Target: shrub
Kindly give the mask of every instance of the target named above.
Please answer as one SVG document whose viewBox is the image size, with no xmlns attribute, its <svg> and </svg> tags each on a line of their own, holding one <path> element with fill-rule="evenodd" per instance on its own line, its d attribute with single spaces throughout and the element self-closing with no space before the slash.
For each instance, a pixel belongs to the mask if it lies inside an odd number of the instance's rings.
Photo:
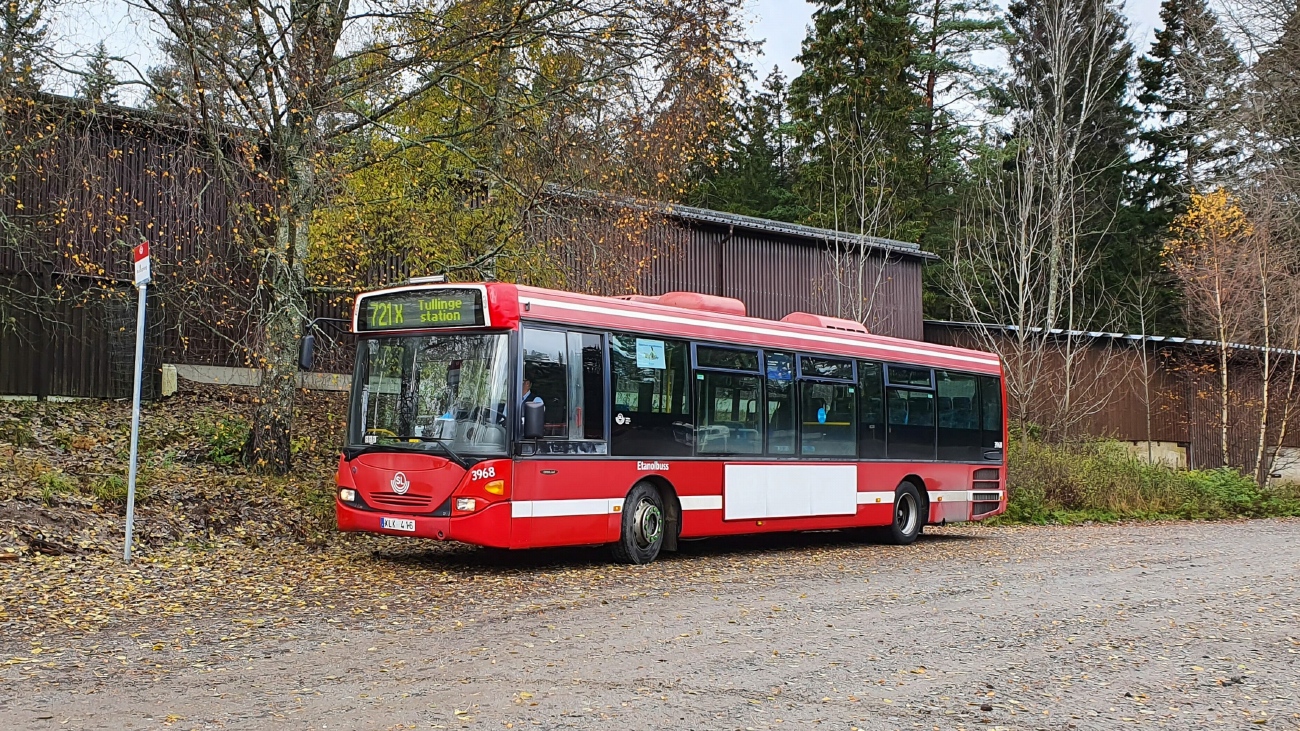
<svg viewBox="0 0 1300 731">
<path fill-rule="evenodd" d="M 1109 440 L 1094 440 L 1065 444 L 1049 444 L 1031 439 L 1027 441 L 1013 440 L 1008 455 L 1009 502 L 1006 519 L 1024 522 L 1075 522 L 1081 520 L 1117 520 L 1123 518 L 1209 518 L 1254 517 L 1300 514 L 1300 496 L 1288 491 L 1262 490 L 1251 479 L 1232 469 L 1184 471 L 1138 459 L 1125 444 Z"/>
<path fill-rule="evenodd" d="M 199 425 L 199 432 L 206 442 L 208 448 L 206 457 L 215 464 L 222 466 L 232 466 L 238 462 L 249 437 L 250 427 L 242 419 L 222 417 L 216 423 L 204 422 Z"/>
</svg>

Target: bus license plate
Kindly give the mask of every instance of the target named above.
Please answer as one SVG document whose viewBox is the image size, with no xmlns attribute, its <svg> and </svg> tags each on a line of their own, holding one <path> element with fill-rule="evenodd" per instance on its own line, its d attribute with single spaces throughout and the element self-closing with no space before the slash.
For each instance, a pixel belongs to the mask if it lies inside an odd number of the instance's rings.
<svg viewBox="0 0 1300 731">
<path fill-rule="evenodd" d="M 414 519 L 400 519 L 383 517 L 381 520 L 381 528 L 386 529 L 413 532 L 417 529 Z"/>
</svg>

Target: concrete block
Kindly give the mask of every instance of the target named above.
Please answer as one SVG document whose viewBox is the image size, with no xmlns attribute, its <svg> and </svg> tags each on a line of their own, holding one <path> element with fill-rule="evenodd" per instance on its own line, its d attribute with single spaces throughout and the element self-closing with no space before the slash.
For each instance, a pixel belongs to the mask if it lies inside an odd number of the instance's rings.
<svg viewBox="0 0 1300 731">
<path fill-rule="evenodd" d="M 161 395 L 164 397 L 169 397 L 175 394 L 178 389 L 178 375 L 176 366 L 172 364 L 163 364 L 161 371 Z"/>
</svg>

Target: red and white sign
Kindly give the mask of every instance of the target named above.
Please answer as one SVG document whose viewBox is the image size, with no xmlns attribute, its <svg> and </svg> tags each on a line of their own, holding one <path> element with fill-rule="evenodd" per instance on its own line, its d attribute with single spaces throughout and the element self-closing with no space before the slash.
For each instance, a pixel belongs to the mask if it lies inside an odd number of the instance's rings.
<svg viewBox="0 0 1300 731">
<path fill-rule="evenodd" d="M 151 279 L 151 272 L 149 248 L 148 242 L 144 241 L 137 246 L 133 247 L 134 273 L 134 283 L 137 285 L 147 284 Z"/>
</svg>

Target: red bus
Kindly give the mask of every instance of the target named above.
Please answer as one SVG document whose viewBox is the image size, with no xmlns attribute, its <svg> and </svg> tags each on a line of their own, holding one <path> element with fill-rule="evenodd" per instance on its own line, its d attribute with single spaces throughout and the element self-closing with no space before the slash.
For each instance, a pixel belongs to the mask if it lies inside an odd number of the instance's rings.
<svg viewBox="0 0 1300 731">
<path fill-rule="evenodd" d="M 449 284 L 414 280 L 404 285 L 358 295 L 352 326 L 358 337 L 347 440 L 337 472 L 337 522 L 340 530 L 411 536 L 504 548 L 608 544 L 619 561 L 645 563 L 689 538 L 782 531 L 872 528 L 884 542 L 910 544 L 927 525 L 984 519 L 1005 511 L 1005 400 L 999 359 L 987 353 L 871 335 L 858 323 L 799 312 L 778 321 L 747 317 L 739 300 L 689 293 L 608 298 L 501 283 Z"/>
</svg>

